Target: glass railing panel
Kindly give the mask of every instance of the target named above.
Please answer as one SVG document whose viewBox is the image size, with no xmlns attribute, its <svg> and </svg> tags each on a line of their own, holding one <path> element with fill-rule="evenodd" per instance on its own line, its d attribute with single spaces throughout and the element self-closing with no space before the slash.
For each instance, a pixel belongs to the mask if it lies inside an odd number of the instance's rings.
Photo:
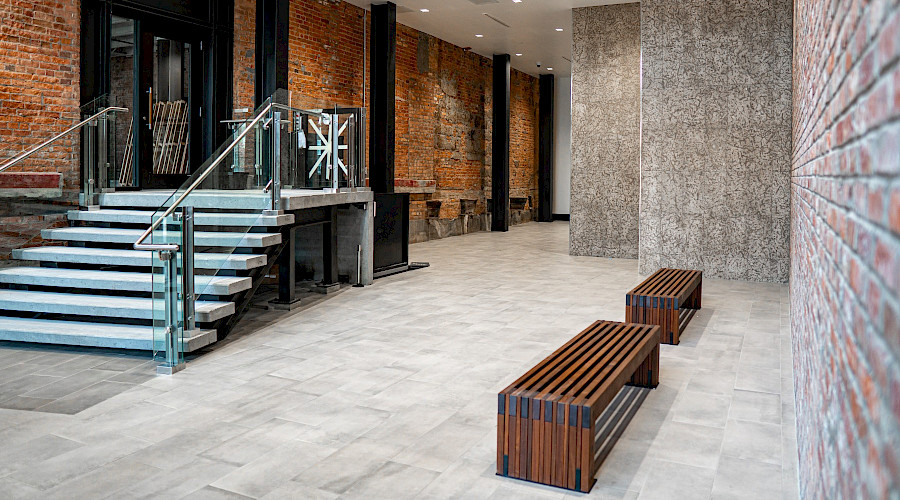
<svg viewBox="0 0 900 500">
<path fill-rule="evenodd" d="M 24 249 L 48 245 L 60 245 L 60 241 L 51 241 L 49 231 L 69 225 L 67 212 L 79 209 L 81 191 L 85 185 L 81 180 L 82 163 L 88 171 L 97 171 L 99 150 L 107 150 L 115 139 L 115 133 L 101 136 L 98 132 L 100 119 L 76 128 L 80 122 L 106 108 L 105 96 L 73 111 L 68 117 L 51 119 L 42 112 L 27 118 L 45 125 L 40 136 L 22 137 L 21 142 L 12 143 L 8 142 L 0 143 L 0 217 L 0 267 L 36 265 Z M 29 154 L 35 148 L 46 143 L 44 147 Z M 69 132 L 53 140 L 55 136 L 69 130 Z M 114 120 L 111 116 L 103 120 Z"/>
<path fill-rule="evenodd" d="M 184 353 L 183 341 L 185 332 L 184 310 L 184 271 L 183 252 L 170 250 L 156 253 L 153 263 L 152 288 L 152 298 L 153 354 L 154 360 L 165 366 L 175 367 L 182 364 Z M 182 213 L 169 215 L 150 235 L 149 242 L 155 244 L 176 244 L 181 246 L 184 234 Z"/>
</svg>

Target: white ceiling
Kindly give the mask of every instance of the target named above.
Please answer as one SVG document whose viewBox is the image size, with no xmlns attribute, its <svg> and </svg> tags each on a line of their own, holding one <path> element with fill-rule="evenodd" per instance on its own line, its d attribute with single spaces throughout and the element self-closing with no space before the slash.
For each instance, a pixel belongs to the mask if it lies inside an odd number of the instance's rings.
<svg viewBox="0 0 900 500">
<path fill-rule="evenodd" d="M 520 4 L 509 0 L 396 0 L 398 22 L 462 47 L 469 47 L 478 54 L 489 57 L 496 53 L 510 53 L 513 68 L 534 75 L 551 73 L 560 76 L 571 75 L 572 33 L 572 8 L 623 3 L 637 0 L 521 0 Z M 384 0 L 345 0 L 350 3 L 368 9 L 370 5 L 384 3 Z M 493 17 L 510 27 L 504 26 L 487 16 Z M 422 13 L 419 9 L 429 9 L 429 13 Z M 562 28 L 563 32 L 557 32 L 556 28 Z"/>
</svg>

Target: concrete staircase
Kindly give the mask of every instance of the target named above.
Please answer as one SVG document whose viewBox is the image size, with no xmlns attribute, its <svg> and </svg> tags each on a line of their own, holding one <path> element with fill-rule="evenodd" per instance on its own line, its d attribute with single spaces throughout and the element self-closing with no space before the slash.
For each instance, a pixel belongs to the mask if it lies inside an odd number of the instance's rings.
<svg viewBox="0 0 900 500">
<path fill-rule="evenodd" d="M 46 246 L 17 249 L 12 253 L 17 265 L 0 269 L 0 340 L 146 350 L 151 350 L 154 344 L 153 319 L 162 317 L 162 277 L 158 274 L 160 263 L 153 252 L 133 250 L 132 245 L 149 225 L 156 210 L 171 194 L 165 190 L 101 194 L 99 210 L 73 210 L 68 213 L 69 227 L 42 230 Z M 203 347 L 225 335 L 240 315 L 283 247 L 282 228 L 295 222 L 293 215 L 263 215 L 261 210 L 267 206 L 267 196 L 242 193 L 229 194 L 200 192 L 190 198 L 195 210 L 195 278 L 197 330 L 184 333 L 183 346 L 187 353 Z"/>
</svg>

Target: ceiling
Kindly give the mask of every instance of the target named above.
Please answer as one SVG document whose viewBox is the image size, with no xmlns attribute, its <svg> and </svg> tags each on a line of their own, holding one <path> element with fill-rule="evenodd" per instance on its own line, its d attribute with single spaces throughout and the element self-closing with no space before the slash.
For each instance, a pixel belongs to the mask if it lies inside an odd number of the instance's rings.
<svg viewBox="0 0 900 500">
<path fill-rule="evenodd" d="M 624 3 L 630 0 L 522 0 L 518 3 L 513 0 L 396 0 L 398 22 L 462 47 L 470 47 L 476 53 L 488 57 L 496 53 L 510 53 L 512 67 L 532 75 L 547 74 L 566 76 L 571 75 L 572 33 L 572 8 Z M 381 4 L 384 0 L 345 0 L 352 4 L 368 9 L 371 4 Z M 426 14 L 419 9 L 429 9 Z"/>
</svg>

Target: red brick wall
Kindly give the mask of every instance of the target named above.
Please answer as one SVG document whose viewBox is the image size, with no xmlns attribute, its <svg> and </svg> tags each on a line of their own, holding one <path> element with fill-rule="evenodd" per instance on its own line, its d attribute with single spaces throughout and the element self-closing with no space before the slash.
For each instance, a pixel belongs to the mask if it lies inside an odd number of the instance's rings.
<svg viewBox="0 0 900 500">
<path fill-rule="evenodd" d="M 77 122 L 79 117 L 79 91 L 80 17 L 79 2 L 42 0 L 34 1 L 0 0 L 0 165 L 13 156 L 36 145 Z M 8 260 L 10 249 L 40 244 L 40 229 L 64 224 L 64 207 L 57 204 L 75 204 L 80 187 L 80 172 L 77 136 L 71 136 L 7 172 L 57 172 L 62 176 L 63 196 L 49 195 L 52 199 L 26 200 L 11 193 L 0 200 L 0 260 Z"/>
<path fill-rule="evenodd" d="M 397 34 L 396 143 L 396 179 L 435 182 L 434 193 L 416 193 L 411 196 L 411 220 L 421 220 L 427 217 L 427 201 L 440 201 L 439 219 L 448 220 L 459 217 L 461 199 L 475 203 L 475 213 L 484 214 L 486 209 L 485 194 L 490 195 L 491 60 L 398 23 Z M 290 7 L 289 78 L 292 102 L 295 107 L 318 108 L 332 105 L 363 106 L 368 104 L 368 12 L 339 0 L 292 0 Z M 536 78 L 513 70 L 511 93 L 511 197 L 530 198 L 536 204 L 537 172 L 536 167 L 538 82 Z M 253 28 L 240 26 L 236 11 L 236 74 L 239 59 L 237 41 L 246 37 L 240 33 Z M 252 84 L 252 71 L 246 75 L 236 75 L 235 88 L 239 88 L 238 80 Z M 237 0 L 236 9 L 241 10 L 240 4 L 248 0 Z M 251 58 L 242 65 L 253 64 Z"/>
<path fill-rule="evenodd" d="M 801 492 L 803 498 L 886 498 L 900 490 L 900 254 L 900 11 L 897 0 L 830 2 L 796 0 L 794 12 L 794 56 L 791 275 L 792 324 Z"/>
<path fill-rule="evenodd" d="M 292 0 L 290 4 L 289 55 L 289 89 L 292 93 L 292 102 L 295 107 L 306 108 L 319 108 L 336 105 L 358 107 L 363 106 L 367 87 L 366 42 L 366 11 L 340 0 Z"/>
<path fill-rule="evenodd" d="M 79 95 L 80 11 L 78 2 L 41 0 L 35 1 L 0 0 L 0 109 L 0 162 L 49 138 L 54 134 L 77 122 L 79 115 Z M 63 174 L 64 188 L 70 191 L 80 189 L 79 165 L 72 146 L 39 155 L 35 161 L 26 162 L 22 168 L 31 171 L 55 171 Z"/>
<path fill-rule="evenodd" d="M 233 57 L 233 104 L 235 109 L 244 109 L 253 110 L 255 101 L 254 97 L 255 87 L 255 44 L 256 0 L 234 0 L 234 34 Z"/>
</svg>

